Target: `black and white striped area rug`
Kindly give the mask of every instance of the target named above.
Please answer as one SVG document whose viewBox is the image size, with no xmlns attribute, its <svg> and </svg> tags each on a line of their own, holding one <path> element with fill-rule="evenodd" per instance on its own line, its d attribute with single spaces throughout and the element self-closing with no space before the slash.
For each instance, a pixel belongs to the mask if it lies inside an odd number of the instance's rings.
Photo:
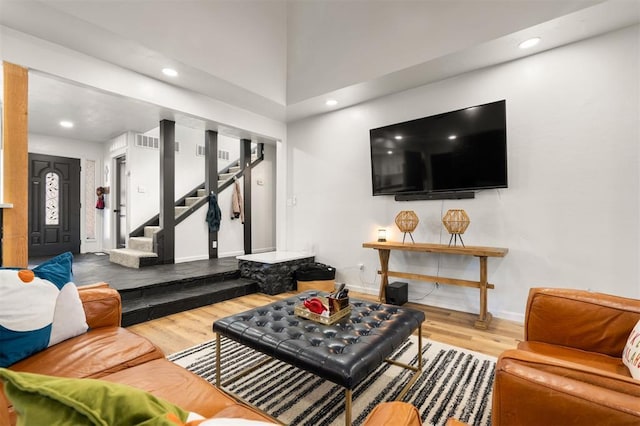
<svg viewBox="0 0 640 426">
<path fill-rule="evenodd" d="M 425 425 L 443 425 L 450 416 L 472 425 L 490 425 L 492 388 L 495 366 L 495 358 L 423 338 L 423 370 L 419 378 L 403 399 L 418 407 Z M 344 392 L 342 387 L 280 361 L 273 360 L 250 374 L 228 385 L 225 389 L 276 418 L 283 423 L 291 425 L 344 425 Z M 394 400 L 412 376 L 413 372 L 385 362 L 353 391 L 352 417 L 354 426 L 361 424 L 372 409 L 380 402 Z M 215 339 L 172 355 L 167 358 L 211 382 L 215 384 Z M 222 342 L 222 380 L 233 376 L 248 366 L 265 358 L 262 354 L 223 337 Z M 390 358 L 417 366 L 417 337 L 412 336 Z"/>
</svg>

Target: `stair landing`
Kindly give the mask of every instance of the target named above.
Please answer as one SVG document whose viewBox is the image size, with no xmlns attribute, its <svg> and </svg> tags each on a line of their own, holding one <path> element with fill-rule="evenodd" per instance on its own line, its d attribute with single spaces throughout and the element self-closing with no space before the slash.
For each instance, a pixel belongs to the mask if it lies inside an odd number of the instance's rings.
<svg viewBox="0 0 640 426">
<path fill-rule="evenodd" d="M 238 261 L 234 257 L 202 260 L 175 264 L 162 264 L 140 269 L 131 269 L 109 262 L 109 256 L 104 253 L 74 254 L 73 270 L 74 274 L 74 282 L 79 286 L 103 282 L 118 290 L 121 295 L 123 310 L 123 325 L 127 326 L 174 313 L 258 292 L 257 282 L 239 277 Z M 32 268 L 50 258 L 29 258 L 29 267 Z"/>
</svg>

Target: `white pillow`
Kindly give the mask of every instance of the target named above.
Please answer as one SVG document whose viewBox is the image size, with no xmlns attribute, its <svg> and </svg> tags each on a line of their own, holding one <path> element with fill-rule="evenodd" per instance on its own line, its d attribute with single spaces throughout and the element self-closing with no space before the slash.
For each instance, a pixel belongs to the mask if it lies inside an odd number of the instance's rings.
<svg viewBox="0 0 640 426">
<path fill-rule="evenodd" d="M 633 378 L 640 380 L 640 319 L 631 332 L 628 339 L 622 354 L 623 363 L 627 366 Z"/>
<path fill-rule="evenodd" d="M 49 344 L 51 346 L 68 339 L 79 335 L 85 333 L 88 329 L 85 312 L 76 286 L 73 282 L 69 282 L 62 287 L 56 301 Z"/>
<path fill-rule="evenodd" d="M 211 418 L 207 419 L 196 413 L 190 412 L 186 421 L 186 426 L 249 426 L 274 426 L 274 423 L 268 423 L 260 421 L 243 419 L 241 418 Z"/>
</svg>

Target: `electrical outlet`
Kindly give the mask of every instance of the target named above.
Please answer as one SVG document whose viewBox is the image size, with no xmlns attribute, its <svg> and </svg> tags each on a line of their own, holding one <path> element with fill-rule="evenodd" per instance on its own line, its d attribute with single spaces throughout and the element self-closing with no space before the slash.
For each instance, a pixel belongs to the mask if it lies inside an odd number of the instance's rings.
<svg viewBox="0 0 640 426">
<path fill-rule="evenodd" d="M 360 271 L 364 270 L 364 264 L 362 263 L 358 263 L 358 266 L 359 270 L 362 270 Z"/>
</svg>

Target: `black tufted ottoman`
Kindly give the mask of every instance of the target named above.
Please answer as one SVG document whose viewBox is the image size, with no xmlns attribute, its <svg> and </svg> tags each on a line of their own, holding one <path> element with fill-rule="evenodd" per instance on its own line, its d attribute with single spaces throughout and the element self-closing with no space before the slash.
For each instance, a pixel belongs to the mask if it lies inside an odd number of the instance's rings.
<svg viewBox="0 0 640 426">
<path fill-rule="evenodd" d="M 217 320 L 213 325 L 213 330 L 217 335 L 216 374 L 216 385 L 221 388 L 220 373 L 220 336 L 223 335 L 258 351 L 329 380 L 345 388 L 345 417 L 347 426 L 351 424 L 351 390 L 383 362 L 417 329 L 419 338 L 419 354 L 422 348 L 420 327 L 425 318 L 424 313 L 413 309 L 353 299 L 350 302 L 352 309 L 350 316 L 332 325 L 324 325 L 295 315 L 294 307 L 308 297 L 327 294 L 320 292 L 309 291 L 271 304 Z M 422 360 L 420 356 L 417 367 L 393 362 L 403 367 L 418 371 L 422 369 Z M 413 381 L 405 387 L 405 392 L 412 385 Z"/>
</svg>

